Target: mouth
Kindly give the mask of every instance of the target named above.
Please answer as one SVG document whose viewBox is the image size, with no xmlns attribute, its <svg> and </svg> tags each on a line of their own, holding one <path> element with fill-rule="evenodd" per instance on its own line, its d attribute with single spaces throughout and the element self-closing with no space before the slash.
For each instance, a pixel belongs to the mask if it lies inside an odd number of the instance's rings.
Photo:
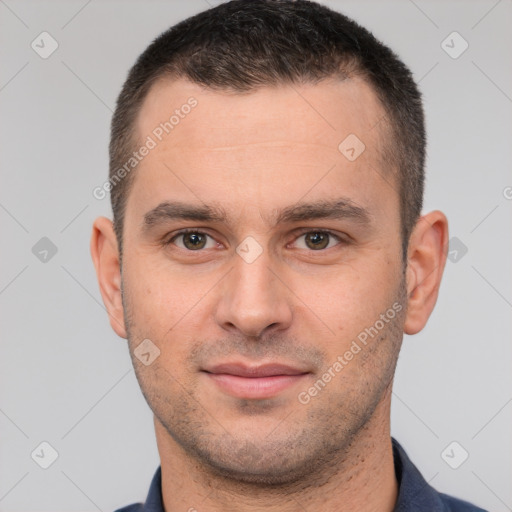
<svg viewBox="0 0 512 512">
<path fill-rule="evenodd" d="M 303 369 L 281 364 L 268 364 L 256 366 L 251 366 L 240 363 L 224 363 L 202 370 L 211 381 L 221 390 L 237 398 L 254 399 L 263 399 L 273 397 L 302 381 L 310 372 Z"/>
</svg>

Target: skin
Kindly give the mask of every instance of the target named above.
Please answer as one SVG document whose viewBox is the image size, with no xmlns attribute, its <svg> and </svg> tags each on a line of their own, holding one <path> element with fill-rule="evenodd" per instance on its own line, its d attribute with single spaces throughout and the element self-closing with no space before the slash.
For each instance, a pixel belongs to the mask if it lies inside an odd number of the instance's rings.
<svg viewBox="0 0 512 512">
<path fill-rule="evenodd" d="M 184 80 L 160 81 L 153 86 L 140 111 L 136 129 L 141 142 L 192 95 L 199 103 L 138 165 L 127 202 L 122 270 L 111 220 L 101 217 L 94 222 L 91 249 L 101 292 L 114 332 L 127 339 L 139 384 L 152 411 L 162 468 L 162 492 L 165 510 L 232 511 L 274 511 L 325 510 L 392 511 L 398 494 L 390 437 L 390 402 L 393 376 L 404 332 L 413 335 L 423 328 L 435 304 L 446 259 L 448 232 L 446 216 L 437 210 L 421 216 L 410 238 L 406 270 L 402 264 L 398 189 L 392 170 L 381 167 L 381 147 L 387 142 L 380 122 L 385 113 L 371 88 L 357 78 L 340 82 L 328 80 L 315 85 L 268 87 L 244 95 L 209 90 Z M 241 399 L 222 390 L 202 371 L 206 365 L 235 360 L 261 364 L 271 362 L 287 363 L 310 372 L 296 383 L 269 399 Z M 272 225 L 272 213 L 300 202 L 342 198 L 368 211 L 368 224 L 349 219 L 309 219 Z M 215 204 L 224 208 L 229 222 L 170 220 L 144 230 L 144 215 L 162 202 L 178 200 L 200 206 Z M 298 394 L 310 388 L 365 329 L 373 325 L 394 303 L 404 307 L 305 405 L 298 400 Z M 352 163 L 339 152 L 338 144 L 353 132 L 365 143 L 366 150 Z M 159 348 L 161 354 L 147 367 L 134 356 L 134 349 L 146 338 Z M 209 236 L 203 249 L 191 250 L 190 238 L 179 237 L 164 246 L 182 228 L 193 228 Z M 236 247 L 250 235 L 263 251 L 251 264 L 237 254 Z M 330 238 L 327 247 L 318 249 L 305 234 L 326 229 L 341 238 Z"/>
</svg>

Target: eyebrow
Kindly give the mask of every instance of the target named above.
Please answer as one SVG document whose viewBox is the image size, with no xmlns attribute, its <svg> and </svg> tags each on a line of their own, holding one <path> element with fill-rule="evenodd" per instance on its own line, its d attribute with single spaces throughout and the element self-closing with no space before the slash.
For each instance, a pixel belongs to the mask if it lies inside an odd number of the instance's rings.
<svg viewBox="0 0 512 512">
<path fill-rule="evenodd" d="M 320 219 L 327 219 L 340 220 L 347 219 L 362 225 L 370 225 L 373 218 L 367 209 L 357 205 L 352 200 L 345 198 L 340 198 L 335 200 L 323 200 L 307 203 L 298 203 L 274 212 L 271 219 L 267 219 L 267 224 L 273 226 L 283 223 L 289 223 Z M 171 221 L 182 220 L 205 222 L 214 222 L 230 224 L 226 211 L 220 205 L 195 205 L 177 201 L 164 201 L 144 215 L 143 226 L 145 232 L 160 224 Z"/>
</svg>

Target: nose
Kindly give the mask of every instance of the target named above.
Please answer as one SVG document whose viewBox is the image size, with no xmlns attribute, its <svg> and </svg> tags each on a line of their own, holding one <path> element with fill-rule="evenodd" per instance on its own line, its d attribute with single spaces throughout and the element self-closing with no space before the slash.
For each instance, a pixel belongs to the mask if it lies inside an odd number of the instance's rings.
<svg viewBox="0 0 512 512">
<path fill-rule="evenodd" d="M 249 263 L 237 254 L 233 257 L 234 268 L 228 274 L 224 280 L 215 314 L 218 325 L 222 328 L 229 331 L 238 331 L 248 337 L 261 337 L 269 331 L 284 330 L 289 327 L 292 321 L 293 311 L 291 301 L 293 295 L 286 286 L 284 276 L 280 276 L 278 267 L 272 264 L 266 250 L 254 261 Z"/>
</svg>

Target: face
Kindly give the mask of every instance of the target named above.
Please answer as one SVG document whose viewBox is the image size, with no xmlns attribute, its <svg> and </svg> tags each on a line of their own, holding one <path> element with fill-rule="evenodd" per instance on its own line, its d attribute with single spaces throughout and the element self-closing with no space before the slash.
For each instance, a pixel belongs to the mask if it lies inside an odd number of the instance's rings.
<svg viewBox="0 0 512 512">
<path fill-rule="evenodd" d="M 124 322 L 137 377 L 144 395 L 169 441 L 215 473 L 248 482 L 284 483 L 294 481 L 345 455 L 352 440 L 367 428 L 388 396 L 403 333 L 406 294 L 401 249 L 398 187 L 391 171 L 383 168 L 380 157 L 385 139 L 378 124 L 384 113 L 369 85 L 355 79 L 304 86 L 265 88 L 246 94 L 216 93 L 185 81 L 159 82 L 151 90 L 140 112 L 137 128 L 141 144 L 150 136 L 156 144 L 138 165 L 128 197 L 124 228 L 122 281 Z M 151 354 L 160 354 L 146 366 L 133 353 L 144 339 Z M 160 127 L 178 108 L 179 119 L 167 133 Z M 355 134 L 365 147 L 360 155 L 361 145 L 349 134 Z"/>
</svg>

